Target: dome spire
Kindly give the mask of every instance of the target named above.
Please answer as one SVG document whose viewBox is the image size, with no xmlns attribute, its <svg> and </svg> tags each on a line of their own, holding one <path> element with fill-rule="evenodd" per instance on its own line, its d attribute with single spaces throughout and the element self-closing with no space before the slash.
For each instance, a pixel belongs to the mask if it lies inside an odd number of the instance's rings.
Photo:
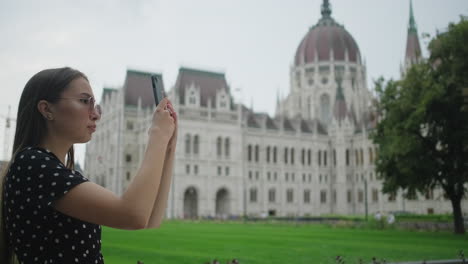
<svg viewBox="0 0 468 264">
<path fill-rule="evenodd" d="M 324 0 L 322 5 L 321 8 L 321 13 L 323 17 L 330 17 L 332 12 L 331 9 L 330 4 L 328 0 Z"/>
<path fill-rule="evenodd" d="M 410 0 L 410 13 L 409 26 L 408 31 L 412 33 L 416 33 L 417 35 L 417 30 L 416 23 L 414 18 L 413 9 L 412 0 Z"/>
</svg>

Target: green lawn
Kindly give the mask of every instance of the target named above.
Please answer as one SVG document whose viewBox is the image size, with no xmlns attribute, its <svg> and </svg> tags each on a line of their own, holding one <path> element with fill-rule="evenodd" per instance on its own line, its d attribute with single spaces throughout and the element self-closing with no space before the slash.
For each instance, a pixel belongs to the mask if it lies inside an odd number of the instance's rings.
<svg viewBox="0 0 468 264">
<path fill-rule="evenodd" d="M 468 254 L 468 236 L 456 236 L 451 233 L 433 232 L 419 232 L 395 230 L 382 230 L 335 228 L 317 224 L 299 225 L 279 223 L 205 222 L 175 221 L 164 221 L 160 229 L 132 231 L 119 230 L 103 227 L 102 250 L 106 264 L 134 264 L 139 260 L 146 264 L 161 263 L 178 263 L 203 264 L 216 258 L 223 264 L 233 258 L 239 258 L 240 264 L 287 263 L 335 263 L 335 257 L 339 255 L 344 256 L 346 263 L 358 263 L 358 259 L 362 258 L 365 264 L 371 262 L 371 257 L 383 258 L 389 261 L 405 261 L 429 259 L 456 259 L 460 249 Z"/>
</svg>

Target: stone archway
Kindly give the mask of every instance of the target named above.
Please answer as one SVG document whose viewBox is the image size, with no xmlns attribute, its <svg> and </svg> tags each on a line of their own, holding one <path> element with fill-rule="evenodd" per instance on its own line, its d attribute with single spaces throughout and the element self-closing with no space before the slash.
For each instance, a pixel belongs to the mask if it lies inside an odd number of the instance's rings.
<svg viewBox="0 0 468 264">
<path fill-rule="evenodd" d="M 183 216 L 184 219 L 191 219 L 198 218 L 198 195 L 196 189 L 193 187 L 188 187 L 184 193 L 184 197 Z"/>
<path fill-rule="evenodd" d="M 225 188 L 219 189 L 216 194 L 216 200 L 215 205 L 216 203 L 215 213 L 216 217 L 227 218 L 230 213 L 229 199 L 229 195 L 228 191 Z"/>
</svg>

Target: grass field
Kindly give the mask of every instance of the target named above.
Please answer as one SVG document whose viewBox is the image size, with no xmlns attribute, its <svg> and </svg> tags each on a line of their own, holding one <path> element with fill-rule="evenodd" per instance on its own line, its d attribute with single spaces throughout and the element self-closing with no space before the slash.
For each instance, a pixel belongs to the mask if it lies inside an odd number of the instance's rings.
<svg viewBox="0 0 468 264">
<path fill-rule="evenodd" d="M 458 258 L 459 249 L 468 254 L 468 235 L 456 236 L 451 233 L 439 232 L 423 232 L 409 231 L 335 228 L 319 224 L 297 225 L 285 223 L 275 223 L 209 222 L 205 221 L 197 222 L 172 220 L 164 222 L 160 229 L 132 231 L 118 230 L 104 227 L 102 237 L 102 250 L 106 264 L 136 264 L 138 259 L 146 264 L 160 263 L 195 264 L 203 264 L 215 258 L 223 264 L 234 258 L 238 258 L 241 264 L 278 263 L 308 263 L 335 263 L 335 257 L 339 255 L 343 256 L 346 263 L 358 263 L 361 258 L 366 264 L 371 262 L 372 256 L 389 261 L 405 261 L 431 259 L 453 259 Z"/>
</svg>

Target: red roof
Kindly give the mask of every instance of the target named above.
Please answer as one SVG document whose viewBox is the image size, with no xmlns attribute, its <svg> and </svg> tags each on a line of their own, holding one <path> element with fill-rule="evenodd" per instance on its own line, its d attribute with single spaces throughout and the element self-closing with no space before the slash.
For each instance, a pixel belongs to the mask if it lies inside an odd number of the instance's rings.
<svg viewBox="0 0 468 264">
<path fill-rule="evenodd" d="M 344 28 L 344 27 L 335 22 L 331 17 L 326 18 L 322 18 L 317 25 L 313 26 L 302 40 L 296 52 L 295 59 L 295 65 L 300 65 L 314 62 L 316 55 L 318 56 L 317 61 L 330 61 L 330 51 L 333 50 L 334 58 L 335 61 L 345 61 L 345 53 L 347 50 L 349 61 L 357 63 L 360 59 L 360 52 L 357 44 L 353 37 Z"/>
</svg>

